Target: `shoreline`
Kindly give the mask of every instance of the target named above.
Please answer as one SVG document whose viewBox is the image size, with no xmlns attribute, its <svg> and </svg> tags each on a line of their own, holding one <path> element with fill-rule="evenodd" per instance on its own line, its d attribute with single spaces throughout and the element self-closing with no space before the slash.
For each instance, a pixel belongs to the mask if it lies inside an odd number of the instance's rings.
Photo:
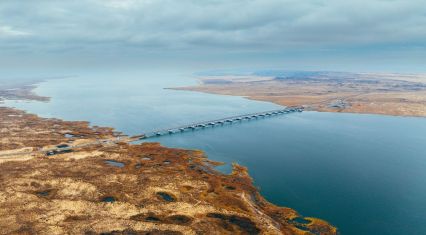
<svg viewBox="0 0 426 235">
<path fill-rule="evenodd" d="M 347 111 L 329 110 L 319 110 L 309 107 L 309 105 L 302 105 L 305 108 L 305 112 L 312 112 L 331 113 L 352 114 L 365 115 L 369 115 L 388 116 L 392 117 L 409 118 L 426 118 L 426 115 L 402 115 L 394 114 L 386 113 L 388 114 L 380 113 L 358 112 Z M 176 88 L 166 88 L 169 89 L 174 90 L 185 91 L 198 92 L 206 94 L 212 94 L 228 96 L 240 97 L 248 100 L 266 102 L 271 103 L 282 106 L 283 107 L 288 107 L 291 105 L 287 105 L 267 100 L 259 99 L 254 98 L 256 97 L 250 97 L 238 95 L 226 94 L 216 93 L 200 90 L 192 89 L 192 87 L 188 88 L 184 87 L 178 87 Z"/>
<path fill-rule="evenodd" d="M 50 97 L 46 97 L 37 95 L 34 91 L 34 90 L 41 81 L 33 81 L 28 83 L 10 87 L 9 88 L 1 87 L 0 85 L 0 104 L 4 105 L 4 101 L 7 100 L 13 100 L 30 101 L 32 100 L 37 101 L 46 102 L 50 101 Z"/>
<path fill-rule="evenodd" d="M 296 211 L 290 208 L 276 206 L 266 201 L 254 185 L 246 168 L 234 163 L 231 175 L 225 175 L 212 168 L 220 163 L 209 160 L 201 151 L 167 148 L 155 143 L 132 145 L 124 143 L 101 143 L 97 145 L 88 145 L 68 152 L 58 152 L 52 155 L 48 155 L 35 151 L 51 146 L 58 147 L 75 143 L 86 143 L 98 139 L 100 134 L 104 137 L 115 137 L 113 128 L 93 127 L 86 121 L 73 122 L 52 118 L 42 118 L 14 108 L 4 107 L 0 109 L 0 120 L 4 127 L 0 132 L 5 133 L 0 140 L 0 152 L 20 151 L 24 154 L 18 158 L 3 158 L 0 162 L 0 177 L 7 180 L 0 186 L 0 204 L 7 212 L 0 210 L 0 215 L 6 223 L 0 222 L 0 226 L 10 232 L 23 231 L 21 225 L 31 223 L 26 231 L 41 233 L 60 234 L 64 232 L 103 232 L 122 231 L 123 225 L 132 231 L 153 231 L 151 218 L 155 218 L 157 230 L 185 233 L 216 231 L 229 232 L 285 234 L 303 234 L 307 232 L 322 234 L 338 234 L 337 228 L 320 219 L 300 216 Z M 112 209 L 122 221 L 122 224 L 105 219 L 98 213 L 112 213 Z M 150 189 L 149 193 L 134 184 L 139 176 L 143 172 L 144 189 Z M 42 220 L 32 221 L 34 213 L 40 215 L 49 214 L 46 223 Z M 76 208 L 67 206 L 69 200 L 80 201 Z M 180 217 L 178 221 L 164 215 L 165 211 Z M 123 167 L 109 166 L 107 162 L 123 163 Z M 86 191 L 73 191 L 68 188 L 87 188 Z M 65 209 L 67 217 L 60 217 L 65 211 L 57 210 L 58 206 Z M 109 185 L 119 179 L 120 185 Z M 92 219 L 77 219 L 82 216 L 88 216 Z M 99 225 L 94 228 L 90 227 L 93 222 Z M 49 220 L 54 220 L 56 225 L 49 224 Z M 115 190 L 123 191 L 127 194 L 114 192 Z M 31 132 L 25 131 L 30 124 Z M 105 203 L 103 198 L 113 202 Z M 116 177 L 124 177 L 124 182 Z M 11 215 L 21 222 L 14 221 Z M 187 185 L 182 189 L 182 182 Z M 142 193 L 143 198 L 136 196 Z M 6 190 L 11 187 L 16 189 Z"/>
<path fill-rule="evenodd" d="M 302 106 L 308 110 L 321 112 L 367 114 L 412 117 L 426 117 L 426 82 L 425 77 L 419 75 L 418 80 L 414 77 L 407 80 L 403 75 L 400 81 L 395 77 L 387 78 L 385 74 L 378 74 L 376 78 L 374 74 L 351 74 L 337 75 L 325 75 L 321 74 L 310 77 L 292 77 L 288 78 L 274 77 L 269 78 L 252 76 L 218 76 L 213 79 L 211 77 L 199 78 L 199 85 L 179 87 L 168 89 L 199 92 L 210 94 L 237 96 L 251 100 L 268 102 L 284 106 Z"/>
</svg>

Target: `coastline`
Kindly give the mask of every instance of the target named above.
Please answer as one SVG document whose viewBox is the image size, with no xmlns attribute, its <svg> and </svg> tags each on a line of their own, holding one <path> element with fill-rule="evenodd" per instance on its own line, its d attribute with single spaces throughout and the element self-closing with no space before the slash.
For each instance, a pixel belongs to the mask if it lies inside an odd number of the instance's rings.
<svg viewBox="0 0 426 235">
<path fill-rule="evenodd" d="M 166 89 L 185 91 L 198 92 L 206 94 L 212 94 L 230 96 L 235 96 L 254 101 L 270 102 L 284 107 L 297 106 L 304 107 L 305 111 L 310 111 L 330 113 L 345 113 L 349 114 L 370 115 L 378 115 L 398 117 L 417 118 L 426 118 L 426 113 L 425 115 L 421 114 L 422 115 L 416 114 L 410 115 L 410 114 L 394 112 L 374 112 L 356 111 L 352 111 L 348 109 L 341 110 L 337 109 L 317 108 L 313 107 L 309 104 L 302 103 L 296 102 L 297 103 L 291 102 L 277 102 L 270 99 L 265 98 L 261 98 L 253 96 L 246 96 L 238 94 L 228 94 L 217 92 L 209 91 L 205 91 L 201 88 L 195 87 L 179 87 L 175 88 L 168 88 Z"/>
<path fill-rule="evenodd" d="M 269 102 L 284 106 L 302 106 L 307 110 L 322 112 L 333 112 L 386 115 L 397 116 L 426 117 L 426 85 L 425 76 L 414 77 L 397 79 L 397 77 L 387 78 L 385 74 L 377 74 L 378 78 L 374 77 L 375 74 L 366 74 L 332 75 L 321 75 L 309 77 L 284 78 L 278 77 L 269 77 L 269 78 L 253 76 L 218 76 L 213 79 L 211 77 L 199 78 L 199 84 L 194 86 L 178 87 L 168 89 L 202 92 L 201 93 L 237 96 L 252 100 Z M 348 78 L 344 76 L 356 76 Z"/>
<path fill-rule="evenodd" d="M 9 136 L 4 136 L 0 150 L 7 151 L 13 150 L 26 152 L 23 157 L 4 159 L 0 164 L 2 178 L 9 179 L 0 186 L 0 203 L 3 209 L 0 213 L 7 223 L 1 225 L 11 231 L 33 231 L 56 234 L 68 231 L 78 232 L 89 231 L 89 221 L 101 224 L 92 232 L 101 232 L 122 231 L 123 224 L 131 224 L 132 231 L 151 231 L 153 223 L 164 231 L 173 231 L 184 233 L 216 230 L 225 232 L 235 232 L 279 234 L 303 234 L 310 232 L 321 234 L 338 234 L 337 229 L 320 219 L 304 218 L 292 209 L 273 205 L 266 201 L 254 186 L 246 168 L 235 164 L 231 175 L 223 175 L 212 168 L 219 163 L 208 160 L 202 152 L 189 150 L 172 149 L 153 144 L 130 145 L 125 143 L 92 145 L 70 152 L 59 153 L 48 157 L 33 150 L 56 145 L 71 144 L 75 142 L 93 141 L 101 135 L 108 137 L 114 137 L 112 128 L 89 127 L 88 122 L 69 122 L 56 119 L 41 118 L 23 111 L 10 108 L 1 108 L 1 121 L 8 124 L 0 132 L 5 133 L 14 133 L 13 146 L 7 144 Z M 144 198 L 104 192 L 110 191 L 117 187 L 125 190 L 127 195 L 137 195 L 141 188 L 135 185 L 141 171 L 144 175 L 145 186 L 153 189 Z M 59 222 L 61 227 L 40 221 L 30 228 L 21 226 L 22 220 L 27 224 L 31 223 L 34 213 L 40 214 L 39 207 L 50 214 L 49 220 Z M 103 220 L 101 213 L 111 213 L 112 209 L 124 221 L 120 223 Z M 177 214 L 187 222 L 182 223 L 165 216 L 163 210 L 169 210 L 169 214 Z M 66 205 L 71 200 L 78 200 L 80 205 L 78 214 Z M 91 188 L 91 193 L 65 191 L 70 187 Z M 177 204 L 162 200 L 158 195 L 165 191 Z M 110 167 L 104 161 L 113 161 L 125 164 L 124 168 Z M 112 197 L 121 202 L 106 204 L 101 200 L 106 197 Z M 57 210 L 58 206 L 66 209 L 68 215 L 65 219 L 60 216 L 63 211 Z M 89 177 L 95 174 L 102 174 L 109 172 L 103 179 Z M 107 184 L 112 178 L 119 181 L 121 186 Z M 19 216 L 20 222 L 14 222 L 10 215 Z M 32 126 L 32 134 L 25 131 L 28 124 Z M 11 191 L 5 189 L 18 185 L 17 189 Z M 131 212 L 124 212 L 122 207 L 131 208 Z M 90 215 L 91 220 L 81 219 Z M 187 182 L 186 186 L 182 188 L 182 182 Z M 147 218 L 156 218 L 154 222 Z M 61 180 L 56 179 L 59 173 Z M 23 208 L 17 205 L 28 205 Z M 140 207 L 142 200 L 144 205 Z"/>
<path fill-rule="evenodd" d="M 4 100 L 34 100 L 38 101 L 47 102 L 51 99 L 48 97 L 41 96 L 35 93 L 34 90 L 37 86 L 40 83 L 44 81 L 39 79 L 33 79 L 35 80 L 31 80 L 21 83 L 17 83 L 13 81 L 2 81 L 5 83 L 0 84 L 0 104 L 4 104 Z"/>
</svg>

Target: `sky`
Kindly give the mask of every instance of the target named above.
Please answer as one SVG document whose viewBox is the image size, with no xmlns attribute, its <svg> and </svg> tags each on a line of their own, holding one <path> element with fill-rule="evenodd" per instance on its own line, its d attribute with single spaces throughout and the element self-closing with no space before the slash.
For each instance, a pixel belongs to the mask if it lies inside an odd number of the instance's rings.
<svg viewBox="0 0 426 235">
<path fill-rule="evenodd" d="M 426 0 L 233 0 L 90 0 L 68 1 L 29 0 L 24 1 L 0 0 L 0 69 L 37 68 L 56 67 L 60 68 L 128 66 L 141 67 L 187 67 L 197 69 L 245 68 L 270 68 L 312 70 L 416 72 L 426 72 Z"/>
</svg>

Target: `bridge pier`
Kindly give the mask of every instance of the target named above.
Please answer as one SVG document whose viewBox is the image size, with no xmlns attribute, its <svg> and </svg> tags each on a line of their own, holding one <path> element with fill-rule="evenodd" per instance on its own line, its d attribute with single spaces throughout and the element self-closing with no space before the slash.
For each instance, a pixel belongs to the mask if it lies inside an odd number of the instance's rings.
<svg viewBox="0 0 426 235">
<path fill-rule="evenodd" d="M 139 139 L 145 139 L 157 136 L 161 136 L 167 134 L 171 135 L 180 132 L 185 132 L 186 130 L 190 130 L 194 131 L 198 129 L 204 129 L 208 127 L 212 127 L 213 128 L 218 125 L 222 126 L 228 123 L 232 125 L 235 122 L 241 122 L 245 120 L 251 121 L 249 120 L 270 117 L 282 114 L 286 114 L 296 112 L 301 112 L 304 110 L 303 107 L 293 107 L 289 108 L 285 108 L 285 109 L 269 111 L 242 115 L 204 122 L 201 122 L 179 127 L 175 128 L 159 130 L 133 137 Z"/>
</svg>

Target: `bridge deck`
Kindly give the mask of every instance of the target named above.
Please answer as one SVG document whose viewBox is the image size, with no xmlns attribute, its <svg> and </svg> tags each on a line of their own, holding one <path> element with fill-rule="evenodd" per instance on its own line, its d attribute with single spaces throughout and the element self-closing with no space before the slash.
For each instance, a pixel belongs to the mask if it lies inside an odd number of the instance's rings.
<svg viewBox="0 0 426 235">
<path fill-rule="evenodd" d="M 139 136 L 137 136 L 139 140 L 150 138 L 156 136 L 161 136 L 167 134 L 172 134 L 189 130 L 196 130 L 201 128 L 212 127 L 219 125 L 222 125 L 228 123 L 232 124 L 233 122 L 238 121 L 254 119 L 261 117 L 267 117 L 271 116 L 303 111 L 303 107 L 290 107 L 288 108 L 275 110 L 262 112 L 253 113 L 234 116 L 218 119 L 212 120 L 193 123 L 176 127 L 166 129 L 156 130 L 151 132 L 145 133 Z"/>
<path fill-rule="evenodd" d="M 231 124 L 236 121 L 249 120 L 254 118 L 265 117 L 271 117 L 269 116 L 284 114 L 303 111 L 303 107 L 288 107 L 290 108 L 261 112 L 253 113 L 235 116 L 224 118 L 201 122 L 198 122 L 190 124 L 167 129 L 158 130 L 131 137 L 124 136 L 120 136 L 109 139 L 101 139 L 95 140 L 91 142 L 81 144 L 71 145 L 60 145 L 50 148 L 28 152 L 0 154 L 0 158 L 16 157 L 24 155 L 32 155 L 36 153 L 42 153 L 48 156 L 69 152 L 75 149 L 91 146 L 103 145 L 108 144 L 114 144 L 122 142 L 124 143 L 128 143 L 153 137 L 168 134 L 172 134 L 189 130 L 195 130 L 204 128 L 209 127 L 213 127 L 217 125 Z"/>
</svg>

